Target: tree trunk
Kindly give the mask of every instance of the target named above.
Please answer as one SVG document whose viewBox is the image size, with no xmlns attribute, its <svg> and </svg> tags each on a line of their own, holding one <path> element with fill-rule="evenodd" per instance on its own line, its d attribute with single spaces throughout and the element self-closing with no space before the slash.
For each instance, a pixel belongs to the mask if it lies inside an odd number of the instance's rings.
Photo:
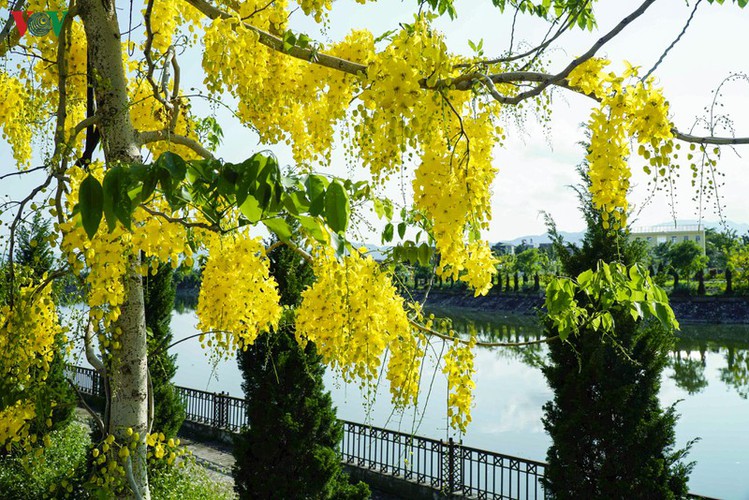
<svg viewBox="0 0 749 500">
<path fill-rule="evenodd" d="M 147 348 L 142 279 L 137 267 L 140 259 L 136 254 L 130 257 L 130 265 L 125 278 L 126 300 L 121 309 L 121 314 L 115 325 L 122 331 L 118 338 L 122 346 L 120 351 L 113 356 L 110 369 L 111 399 L 111 418 L 108 431 L 116 436 L 118 442 L 128 442 L 131 438 L 127 436 L 126 431 L 129 427 L 140 435 L 140 443 L 131 456 L 134 482 L 140 493 L 140 497 L 144 499 L 150 498 L 146 462 L 146 435 L 148 431 L 148 392 L 147 369 Z M 123 498 L 138 498 L 134 493 Z"/>
<path fill-rule="evenodd" d="M 111 392 L 111 413 L 108 432 L 112 433 L 119 442 L 127 442 L 126 429 L 131 428 L 140 435 L 140 442 L 131 455 L 134 485 L 139 491 L 128 491 L 123 497 L 150 499 L 146 466 L 146 437 L 148 421 L 147 349 L 142 280 L 137 268 L 140 260 L 139 255 L 129 255 L 129 267 L 123 279 L 125 283 L 125 301 L 121 308 L 121 315 L 115 326 L 121 330 L 118 339 L 122 347 L 113 356 L 109 373 Z M 97 107 L 98 124 L 102 139 L 102 145 L 107 165 L 138 162 L 141 158 L 137 137 L 130 118 L 126 79 L 122 62 L 122 46 L 114 0 L 79 0 L 79 12 L 87 38 L 88 59 L 94 72 L 94 91 Z"/>
</svg>

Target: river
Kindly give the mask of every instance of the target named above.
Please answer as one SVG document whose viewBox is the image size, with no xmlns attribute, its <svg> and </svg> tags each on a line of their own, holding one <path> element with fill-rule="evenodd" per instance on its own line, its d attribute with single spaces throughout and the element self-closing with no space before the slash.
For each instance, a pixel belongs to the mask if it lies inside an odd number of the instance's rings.
<svg viewBox="0 0 749 500">
<path fill-rule="evenodd" d="M 325 376 L 326 385 L 330 390 L 340 418 L 435 438 L 453 437 L 462 440 L 465 445 L 536 460 L 544 461 L 550 441 L 541 423 L 542 407 L 552 396 L 539 367 L 547 357 L 544 345 L 511 349 L 478 350 L 475 362 L 477 371 L 473 421 L 463 437 L 448 429 L 446 415 L 446 381 L 441 372 L 434 370 L 434 358 L 441 349 L 441 343 L 434 343 L 435 353 L 424 366 L 419 407 L 402 413 L 394 413 L 386 386 L 361 387 L 344 383 L 330 371 Z M 694 438 L 700 438 L 687 458 L 697 462 L 690 479 L 690 490 L 699 494 L 728 499 L 749 499 L 749 399 L 749 325 L 684 325 L 663 377 L 660 398 L 663 406 L 678 402 L 677 411 L 681 416 L 676 426 L 677 446 L 681 447 Z M 175 346 L 178 368 L 175 383 L 182 386 L 242 396 L 240 372 L 234 359 L 216 361 L 208 358 L 195 339 Z M 474 330 L 483 338 L 521 340 L 541 338 L 542 332 L 533 318 L 454 310 L 440 311 L 453 319 L 456 331 Z M 193 311 L 173 313 L 172 326 L 175 341 L 194 334 L 197 321 Z"/>
</svg>

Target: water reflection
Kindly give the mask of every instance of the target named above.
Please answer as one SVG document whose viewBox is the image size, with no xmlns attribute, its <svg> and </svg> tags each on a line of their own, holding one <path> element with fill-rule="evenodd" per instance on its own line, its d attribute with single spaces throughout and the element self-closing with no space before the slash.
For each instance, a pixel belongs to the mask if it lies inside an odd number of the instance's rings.
<svg viewBox="0 0 749 500">
<path fill-rule="evenodd" d="M 669 357 L 669 376 L 677 386 L 689 395 L 699 394 L 710 384 L 705 373 L 708 361 L 708 352 L 723 358 L 723 365 L 718 368 L 720 381 L 744 399 L 749 398 L 749 325 L 683 325 Z M 464 335 L 475 334 L 480 340 L 498 342 L 519 342 L 544 339 L 544 333 L 538 318 L 449 309 L 432 309 L 428 311 L 438 318 L 449 318 L 453 330 Z M 535 368 L 541 368 L 546 362 L 546 349 L 543 343 L 529 346 L 497 349 L 497 357 L 515 359 Z"/>
</svg>

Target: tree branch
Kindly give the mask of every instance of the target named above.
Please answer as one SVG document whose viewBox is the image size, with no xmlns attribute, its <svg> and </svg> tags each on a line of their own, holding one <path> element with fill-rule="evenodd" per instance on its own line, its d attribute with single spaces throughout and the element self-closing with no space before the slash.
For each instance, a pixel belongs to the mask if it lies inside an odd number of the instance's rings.
<svg viewBox="0 0 749 500">
<path fill-rule="evenodd" d="M 188 147 L 200 156 L 206 159 L 214 159 L 214 155 L 207 149 L 198 142 L 191 138 L 171 133 L 171 131 L 167 129 L 156 131 L 151 131 L 139 132 L 137 136 L 138 141 L 141 146 L 151 143 L 161 141 L 165 141 L 170 142 Z"/>
<path fill-rule="evenodd" d="M 326 54 L 317 52 L 308 48 L 303 48 L 296 46 L 291 47 L 288 51 L 284 50 L 284 43 L 282 39 L 247 23 L 242 23 L 243 27 L 256 33 L 259 37 L 258 41 L 262 44 L 276 51 L 285 53 L 290 56 L 326 67 L 354 75 L 366 74 L 368 68 L 364 65 Z M 235 17 L 215 7 L 204 0 L 184 0 L 211 19 L 229 19 Z"/>
<path fill-rule="evenodd" d="M 99 429 L 101 435 L 103 438 L 106 434 L 104 424 L 100 416 L 87 404 L 80 391 L 74 382 L 70 378 L 66 378 L 67 381 L 76 393 L 81 403 L 86 411 L 87 411 L 94 421 Z"/>
</svg>

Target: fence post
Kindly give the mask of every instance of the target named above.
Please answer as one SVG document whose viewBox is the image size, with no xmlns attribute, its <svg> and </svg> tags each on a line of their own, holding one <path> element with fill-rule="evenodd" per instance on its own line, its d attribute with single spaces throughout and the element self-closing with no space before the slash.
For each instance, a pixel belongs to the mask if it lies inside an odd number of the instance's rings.
<svg viewBox="0 0 749 500">
<path fill-rule="evenodd" d="M 228 393 L 220 392 L 222 393 L 213 393 L 213 427 L 220 429 L 225 429 L 228 425 Z"/>
</svg>

